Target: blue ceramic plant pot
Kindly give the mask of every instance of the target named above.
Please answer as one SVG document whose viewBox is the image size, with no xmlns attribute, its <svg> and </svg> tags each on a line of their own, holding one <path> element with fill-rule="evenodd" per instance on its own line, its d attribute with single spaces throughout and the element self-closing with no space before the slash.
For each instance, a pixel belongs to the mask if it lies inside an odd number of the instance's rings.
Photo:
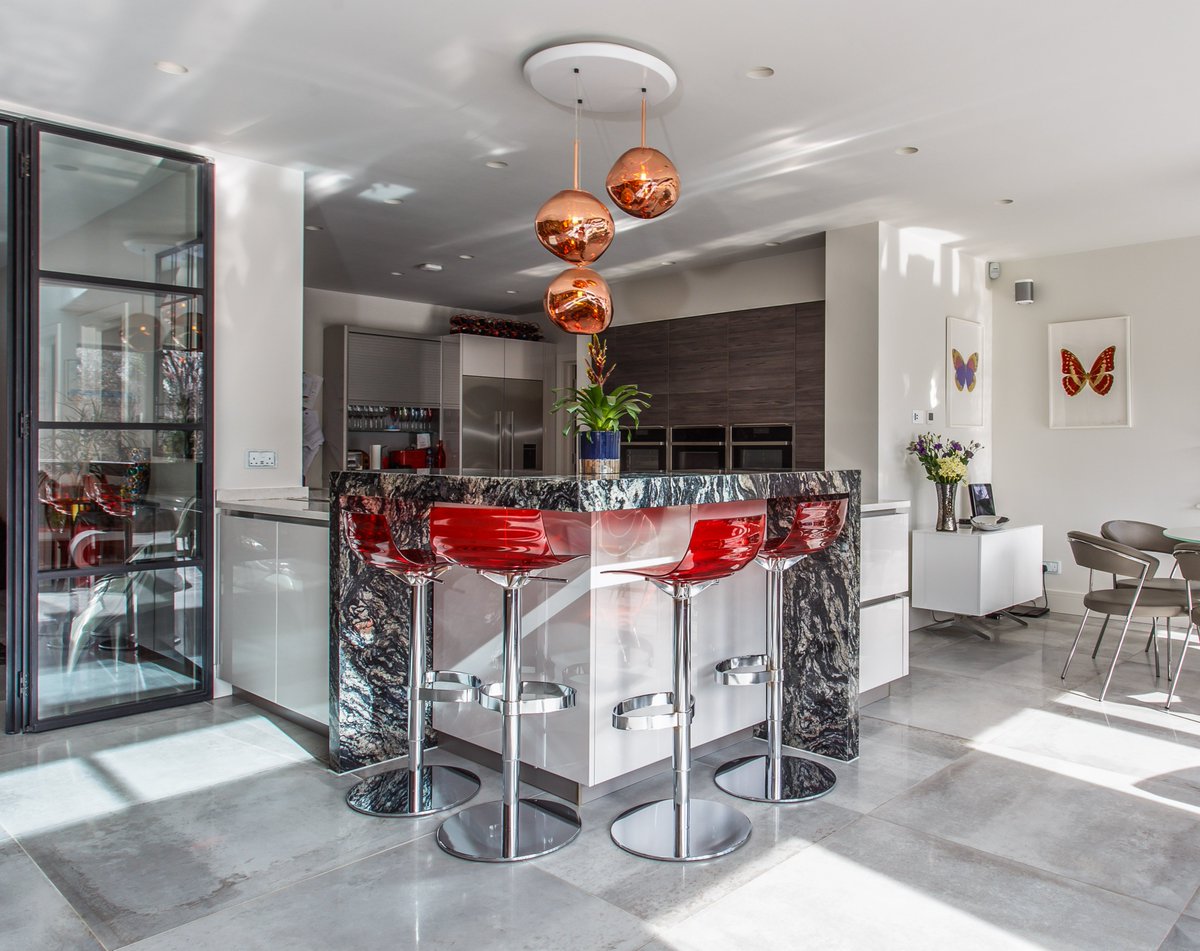
<svg viewBox="0 0 1200 951">
<path fill-rule="evenodd" d="M 581 475 L 590 476 L 615 476 L 619 474 L 620 462 L 620 439 L 621 435 L 619 431 L 607 431 L 603 432 L 580 432 L 577 437 L 579 466 Z"/>
</svg>

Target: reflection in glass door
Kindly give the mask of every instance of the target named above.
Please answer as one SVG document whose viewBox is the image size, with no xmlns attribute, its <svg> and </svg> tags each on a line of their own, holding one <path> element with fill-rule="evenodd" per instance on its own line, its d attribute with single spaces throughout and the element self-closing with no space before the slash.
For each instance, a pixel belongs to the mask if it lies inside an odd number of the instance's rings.
<svg viewBox="0 0 1200 951">
<path fill-rule="evenodd" d="M 199 698 L 209 691 L 209 577 L 211 476 L 205 457 L 210 416 L 207 389 L 209 167 L 200 159 L 54 128 L 39 127 L 34 142 L 33 228 L 36 263 L 32 281 L 34 362 L 30 540 L 35 567 L 28 625 L 31 635 L 31 718 L 36 726 L 49 726 Z"/>
</svg>

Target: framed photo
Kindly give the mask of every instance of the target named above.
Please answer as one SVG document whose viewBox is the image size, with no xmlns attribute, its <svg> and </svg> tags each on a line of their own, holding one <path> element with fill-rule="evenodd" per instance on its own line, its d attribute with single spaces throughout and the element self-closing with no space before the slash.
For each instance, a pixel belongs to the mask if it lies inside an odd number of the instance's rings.
<svg viewBox="0 0 1200 951">
<path fill-rule="evenodd" d="M 1129 317 L 1117 317 L 1081 320 L 1049 324 L 1049 428 L 1107 428 L 1132 426 L 1132 418 L 1129 343 Z"/>
<path fill-rule="evenodd" d="M 946 353 L 947 367 L 946 388 L 947 424 L 951 427 L 983 427 L 982 375 L 986 369 L 982 366 L 982 326 L 979 322 L 953 317 L 946 317 Z"/>
</svg>

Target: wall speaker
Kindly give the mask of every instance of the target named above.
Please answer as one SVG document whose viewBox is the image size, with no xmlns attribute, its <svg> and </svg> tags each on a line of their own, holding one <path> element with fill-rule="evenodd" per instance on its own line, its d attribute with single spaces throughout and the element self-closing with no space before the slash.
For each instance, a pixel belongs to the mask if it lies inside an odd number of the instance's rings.
<svg viewBox="0 0 1200 951">
<path fill-rule="evenodd" d="M 1014 283 L 1015 297 L 1016 304 L 1031 304 L 1034 300 L 1034 284 L 1032 280 L 1028 279 L 1019 280 Z"/>
</svg>

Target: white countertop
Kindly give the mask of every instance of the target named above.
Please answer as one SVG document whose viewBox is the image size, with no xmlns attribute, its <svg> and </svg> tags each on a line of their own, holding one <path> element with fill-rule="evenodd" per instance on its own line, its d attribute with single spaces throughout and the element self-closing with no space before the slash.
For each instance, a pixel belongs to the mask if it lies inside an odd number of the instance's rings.
<svg viewBox="0 0 1200 951">
<path fill-rule="evenodd" d="M 295 497 L 290 498 L 268 499 L 260 498 L 245 500 L 223 500 L 217 503 L 217 508 L 230 514 L 242 514 L 260 517 L 270 517 L 310 521 L 316 523 L 329 523 L 329 502 Z"/>
<path fill-rule="evenodd" d="M 906 511 L 910 509 L 912 503 L 908 500 L 896 500 L 892 501 L 882 500 L 884 501 L 866 502 L 862 502 L 860 507 L 862 514 L 884 511 Z"/>
</svg>

